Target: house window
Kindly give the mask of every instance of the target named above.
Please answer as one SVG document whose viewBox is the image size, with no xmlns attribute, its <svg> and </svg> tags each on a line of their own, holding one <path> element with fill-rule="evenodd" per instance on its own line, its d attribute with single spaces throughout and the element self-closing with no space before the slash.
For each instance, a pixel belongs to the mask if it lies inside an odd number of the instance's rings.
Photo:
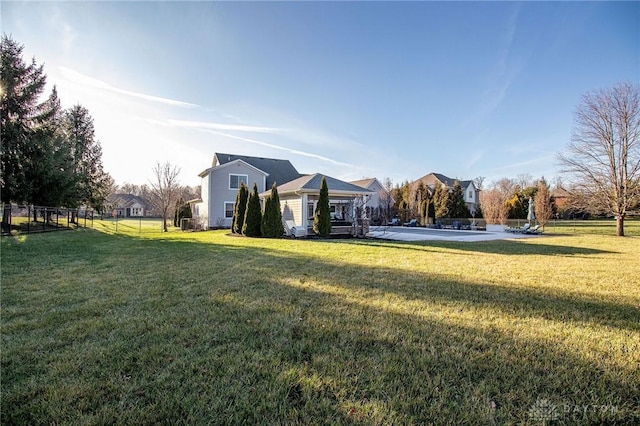
<svg viewBox="0 0 640 426">
<path fill-rule="evenodd" d="M 242 181 L 246 185 L 248 185 L 248 175 L 233 174 L 229 174 L 229 189 L 239 189 Z"/>
<path fill-rule="evenodd" d="M 309 203 L 308 204 L 308 219 L 313 219 L 314 215 L 314 204 L 315 203 L 311 202 Z"/>
<path fill-rule="evenodd" d="M 234 202 L 225 202 L 225 218 L 232 218 L 233 216 L 235 204 Z"/>
<path fill-rule="evenodd" d="M 468 197 L 469 199 L 473 199 L 473 194 L 471 190 L 468 192 Z"/>
</svg>

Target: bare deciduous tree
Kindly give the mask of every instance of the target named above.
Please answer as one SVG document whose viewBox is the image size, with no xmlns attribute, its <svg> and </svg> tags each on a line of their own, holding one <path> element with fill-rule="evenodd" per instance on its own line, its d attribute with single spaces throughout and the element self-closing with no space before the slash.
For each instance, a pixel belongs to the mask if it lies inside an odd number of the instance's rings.
<svg viewBox="0 0 640 426">
<path fill-rule="evenodd" d="M 487 224 L 506 224 L 509 212 L 508 202 L 513 192 L 514 182 L 508 179 L 502 179 L 494 184 L 488 189 L 480 192 L 480 199 L 483 216 Z"/>
<path fill-rule="evenodd" d="M 516 180 L 515 181 L 518 186 L 521 190 L 536 185 L 533 178 L 531 174 L 527 173 L 521 173 L 516 176 Z"/>
<path fill-rule="evenodd" d="M 592 92 L 585 94 L 575 113 L 575 125 L 571 141 L 565 153 L 559 154 L 559 159 L 570 182 L 580 188 L 585 208 L 593 213 L 615 215 L 617 222 L 617 236 L 624 236 L 624 220 L 628 211 L 640 202 L 640 87 L 629 83 L 621 83 L 613 87 Z"/>
<path fill-rule="evenodd" d="M 553 212 L 550 190 L 546 181 L 543 176 L 538 182 L 538 189 L 535 196 L 534 203 L 535 215 L 536 219 L 543 228 L 552 216 Z"/>
<path fill-rule="evenodd" d="M 382 224 L 386 224 L 391 218 L 391 209 L 394 204 L 394 200 L 392 196 L 393 186 L 392 180 L 388 177 L 383 179 L 383 189 L 379 193 L 379 205 L 381 212 L 382 220 Z"/>
<path fill-rule="evenodd" d="M 178 178 L 181 169 L 172 165 L 168 162 L 161 164 L 157 162 L 153 169 L 154 176 L 154 180 L 150 182 L 152 199 L 161 213 L 163 218 L 163 230 L 167 233 L 167 218 L 170 217 L 170 209 L 174 207 L 182 189 L 179 183 Z"/>
</svg>

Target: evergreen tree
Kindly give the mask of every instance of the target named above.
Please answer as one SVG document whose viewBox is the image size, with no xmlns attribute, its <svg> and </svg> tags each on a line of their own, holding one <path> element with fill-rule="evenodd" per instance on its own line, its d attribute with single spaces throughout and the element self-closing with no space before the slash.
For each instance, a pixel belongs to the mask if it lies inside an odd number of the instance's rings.
<svg viewBox="0 0 640 426">
<path fill-rule="evenodd" d="M 67 137 L 63 130 L 64 113 L 57 95 L 57 91 L 54 87 L 50 96 L 40 107 L 41 112 L 37 117 L 32 142 L 26 148 L 25 153 L 33 166 L 28 168 L 25 172 L 29 190 L 29 196 L 27 201 L 36 206 L 58 206 L 63 205 L 74 186 L 73 163 Z M 34 220 L 38 219 L 34 215 Z"/>
<path fill-rule="evenodd" d="M 260 202 L 256 183 L 254 182 L 253 192 L 248 196 L 247 204 L 242 232 L 245 236 L 252 237 L 261 237 L 261 220 L 262 218 Z"/>
<path fill-rule="evenodd" d="M 449 197 L 449 216 L 452 218 L 466 218 L 470 216 L 470 213 L 468 209 L 464 200 L 464 196 L 462 188 L 459 181 L 455 180 L 453 189 Z"/>
<path fill-rule="evenodd" d="M 449 213 L 449 192 L 447 187 L 443 185 L 436 184 L 434 194 L 433 201 L 434 199 L 435 215 L 436 219 L 441 219 L 447 217 Z"/>
<path fill-rule="evenodd" d="M 325 177 L 323 176 L 321 184 L 319 199 L 317 207 L 314 216 L 313 229 L 316 234 L 322 237 L 328 236 L 331 232 L 331 220 L 328 189 Z"/>
<path fill-rule="evenodd" d="M 427 199 L 423 200 L 421 204 L 420 209 L 421 225 L 425 227 L 428 223 L 428 217 L 430 201 L 427 197 Z"/>
<path fill-rule="evenodd" d="M 232 222 L 232 232 L 238 234 L 242 234 L 247 203 L 248 197 L 248 191 L 246 186 L 243 181 L 241 183 L 237 195 L 234 208 L 234 212 Z"/>
<path fill-rule="evenodd" d="M 66 206 L 76 207 L 82 204 L 90 205 L 97 208 L 103 204 L 108 192 L 108 176 L 104 171 L 102 161 L 102 150 L 99 141 L 95 139 L 95 132 L 93 120 L 86 108 L 80 105 L 75 105 L 66 112 L 65 121 L 66 130 L 74 165 L 73 171 L 75 179 L 74 191 L 67 196 Z"/>
<path fill-rule="evenodd" d="M 276 183 L 272 184 L 271 194 L 265 200 L 264 213 L 262 217 L 262 224 L 261 228 L 262 236 L 266 237 L 275 238 L 282 236 L 284 233 L 284 228 L 282 222 L 282 216 L 280 208 L 279 195 L 278 195 Z"/>
<path fill-rule="evenodd" d="M 433 197 L 429 202 L 428 209 L 428 218 L 433 218 L 435 223 L 436 214 L 435 211 L 435 205 Z"/>
<path fill-rule="evenodd" d="M 0 135 L 0 198 L 6 204 L 2 222 L 3 228 L 8 227 L 11 208 L 7 203 L 27 201 L 30 195 L 26 175 L 29 169 L 34 166 L 26 152 L 34 137 L 34 119 L 38 112 L 39 105 L 38 100 L 45 87 L 46 79 L 42 65 L 38 66 L 34 59 L 29 66 L 22 59 L 23 46 L 4 34 L 0 44 L 0 58 L 1 68 L 0 77 L 1 97 L 0 114 L 1 118 Z"/>
</svg>

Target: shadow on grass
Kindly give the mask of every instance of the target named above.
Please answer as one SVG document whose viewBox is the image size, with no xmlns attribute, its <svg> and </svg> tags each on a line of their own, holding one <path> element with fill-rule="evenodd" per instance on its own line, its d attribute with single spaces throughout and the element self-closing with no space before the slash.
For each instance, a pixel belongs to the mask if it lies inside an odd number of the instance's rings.
<svg viewBox="0 0 640 426">
<path fill-rule="evenodd" d="M 430 248 L 441 248 L 480 253 L 487 253 L 505 255 L 533 255 L 556 256 L 586 256 L 600 254 L 615 254 L 616 252 L 606 250 L 572 246 L 534 244 L 528 243 L 526 239 L 522 240 L 502 240 L 471 242 L 441 241 L 434 240 L 426 241 L 393 241 L 377 239 L 366 240 L 366 244 L 399 249 L 423 251 Z M 363 244 L 362 240 L 342 240 L 341 243 Z"/>
<path fill-rule="evenodd" d="M 557 292 L 540 292 L 383 267 L 361 267 L 326 261 L 312 256 L 264 248 L 185 241 L 105 236 L 97 235 L 74 249 L 73 259 L 88 270 L 68 279 L 67 287 L 43 287 L 41 280 L 12 280 L 13 272 L 3 273 L 3 300 L 2 417 L 5 424 L 58 422 L 165 423 L 361 423 L 365 424 L 400 423 L 502 424 L 531 422 L 529 411 L 540 397 L 559 405 L 614 405 L 618 411 L 614 419 L 592 412 L 580 418 L 563 418 L 564 422 L 591 423 L 620 419 L 631 422 L 638 417 L 637 373 L 604 361 L 596 363 L 561 342 L 538 339 L 517 330 L 457 324 L 454 319 L 430 317 L 428 309 L 488 309 L 522 319 L 537 317 L 565 323 L 576 322 L 637 332 L 639 319 L 637 308 L 605 301 L 586 300 Z M 51 300 L 63 300 L 74 295 L 82 301 L 65 309 L 49 305 Z M 34 245 L 32 255 L 60 259 L 55 252 Z M 112 274 L 87 285 L 96 270 Z M 405 306 L 418 301 L 423 314 Z M 18 316 L 12 312 L 29 307 Z"/>
</svg>

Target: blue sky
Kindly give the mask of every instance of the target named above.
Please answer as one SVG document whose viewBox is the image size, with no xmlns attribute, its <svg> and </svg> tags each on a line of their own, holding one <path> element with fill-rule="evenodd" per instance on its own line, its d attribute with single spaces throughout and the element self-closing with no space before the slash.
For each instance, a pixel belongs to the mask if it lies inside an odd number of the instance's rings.
<svg viewBox="0 0 640 426">
<path fill-rule="evenodd" d="M 25 56 L 44 64 L 50 86 L 55 84 L 65 107 L 79 103 L 90 109 L 102 147 L 105 169 L 120 183 L 148 183 L 154 163 L 168 161 L 181 167 L 182 184 L 199 185 L 198 173 L 210 166 L 215 151 L 288 159 L 303 173 L 319 172 L 347 180 L 368 177 L 391 177 L 395 183 L 436 172 L 466 180 L 485 175 L 488 181 L 525 174 L 551 179 L 558 173 L 555 155 L 570 140 L 574 111 L 583 93 L 624 81 L 640 81 L 640 2 L 519 3 L 515 2 L 240 2 L 42 2 L 1 2 L 1 29 L 25 46 Z"/>
</svg>

